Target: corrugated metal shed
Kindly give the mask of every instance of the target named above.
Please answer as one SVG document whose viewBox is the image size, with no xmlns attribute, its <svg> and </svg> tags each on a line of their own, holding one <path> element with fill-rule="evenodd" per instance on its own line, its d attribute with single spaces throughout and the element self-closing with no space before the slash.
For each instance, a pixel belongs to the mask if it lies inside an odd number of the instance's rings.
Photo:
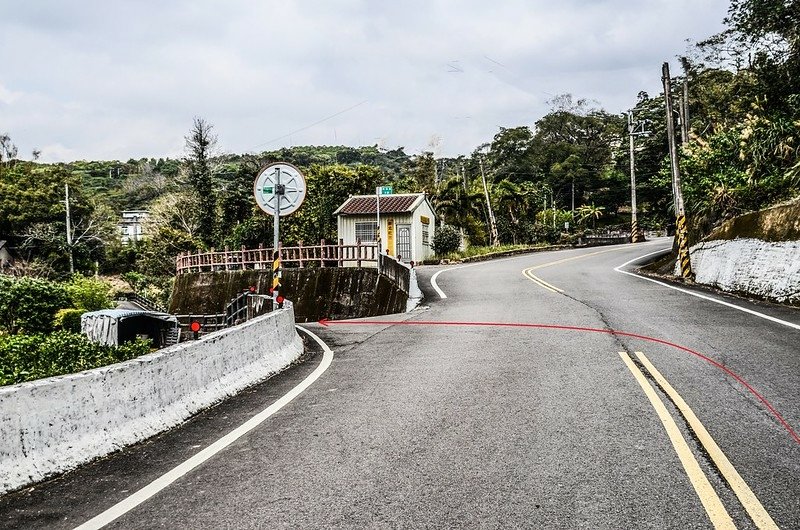
<svg viewBox="0 0 800 530">
<path fill-rule="evenodd" d="M 148 336 L 156 347 L 161 347 L 170 341 L 169 335 L 174 335 L 178 327 L 177 317 L 169 314 L 149 311 L 111 309 L 84 313 L 81 317 L 81 332 L 94 342 L 110 345 L 117 345 L 134 339 L 138 336 Z"/>
<path fill-rule="evenodd" d="M 380 210 L 381 214 L 386 214 L 409 213 L 415 208 L 417 203 L 424 200 L 426 194 L 420 193 L 414 194 L 406 194 L 386 195 L 380 197 Z M 377 213 L 375 195 L 368 195 L 366 196 L 355 196 L 351 197 L 341 206 L 334 213 L 334 215 L 365 215 Z"/>
</svg>

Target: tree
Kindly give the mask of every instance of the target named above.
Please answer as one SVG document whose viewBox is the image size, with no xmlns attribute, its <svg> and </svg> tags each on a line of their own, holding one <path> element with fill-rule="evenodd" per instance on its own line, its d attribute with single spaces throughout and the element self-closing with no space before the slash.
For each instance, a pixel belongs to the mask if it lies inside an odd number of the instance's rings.
<svg viewBox="0 0 800 530">
<path fill-rule="evenodd" d="M 207 245 L 213 244 L 216 215 L 216 199 L 212 180 L 211 157 L 217 142 L 217 137 L 212 133 L 213 126 L 200 117 L 195 117 L 191 131 L 185 138 L 187 155 L 184 160 L 187 170 L 188 180 L 198 198 L 199 212 L 198 237 Z"/>
<path fill-rule="evenodd" d="M 10 136 L 6 133 L 2 133 L 0 136 L 0 163 L 6 162 L 7 163 L 12 160 L 16 159 L 18 153 L 18 149 L 11 140 Z"/>
<path fill-rule="evenodd" d="M 592 227 L 595 228 L 597 220 L 603 217 L 604 207 L 599 207 L 593 204 L 589 205 L 583 205 L 577 209 L 579 219 L 579 223 L 585 223 L 588 219 L 592 219 Z"/>
</svg>

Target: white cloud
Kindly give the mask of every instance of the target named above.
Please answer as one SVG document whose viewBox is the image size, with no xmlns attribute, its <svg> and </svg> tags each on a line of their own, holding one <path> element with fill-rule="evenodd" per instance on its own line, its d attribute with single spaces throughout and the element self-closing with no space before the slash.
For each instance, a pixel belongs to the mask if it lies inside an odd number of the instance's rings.
<svg viewBox="0 0 800 530">
<path fill-rule="evenodd" d="M 183 1 L 179 2 L 23 2 L 6 10 L 0 24 L 0 47 L 11 50 L 0 73 L 0 128 L 9 132 L 22 153 L 44 144 L 64 147 L 44 152 L 43 158 L 61 161 L 62 157 L 122 159 L 179 154 L 193 116 L 202 116 L 215 125 L 223 148 L 231 153 L 295 144 L 373 144 L 383 140 L 387 147 L 404 145 L 410 153 L 427 149 L 432 134 L 440 137 L 442 154 L 466 153 L 492 138 L 499 126 L 530 125 L 547 112 L 546 100 L 564 91 L 597 100 L 610 111 L 619 112 L 631 105 L 639 91 L 659 92 L 661 63 L 685 51 L 687 38 L 702 39 L 720 30 L 727 1 L 649 0 L 633 3 L 620 0 L 509 1 L 498 3 L 447 0 L 394 3 L 361 0 L 237 2 Z M 355 107 L 312 127 L 305 127 L 349 108 Z"/>
</svg>

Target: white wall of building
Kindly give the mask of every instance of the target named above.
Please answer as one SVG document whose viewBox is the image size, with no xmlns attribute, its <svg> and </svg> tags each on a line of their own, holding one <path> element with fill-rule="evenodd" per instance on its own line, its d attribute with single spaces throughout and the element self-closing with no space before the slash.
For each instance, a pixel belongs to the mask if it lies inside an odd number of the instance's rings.
<svg viewBox="0 0 800 530">
<path fill-rule="evenodd" d="M 180 344 L 133 360 L 75 374 L 49 378 L 0 388 L 0 494 L 69 470 L 178 425 L 194 414 L 285 368 L 301 355 L 304 346 L 294 327 L 294 312 L 288 308 L 256 318 L 239 326 L 208 335 L 199 340 Z"/>
</svg>

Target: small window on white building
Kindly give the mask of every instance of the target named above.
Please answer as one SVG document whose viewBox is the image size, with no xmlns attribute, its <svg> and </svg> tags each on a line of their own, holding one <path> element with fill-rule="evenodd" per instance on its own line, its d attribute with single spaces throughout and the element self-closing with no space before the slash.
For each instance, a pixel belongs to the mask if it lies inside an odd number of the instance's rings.
<svg viewBox="0 0 800 530">
<path fill-rule="evenodd" d="M 425 222 L 425 218 L 423 218 L 422 231 L 422 243 L 425 247 L 430 245 L 429 232 L 429 226 L 430 226 L 429 222 Z"/>
<path fill-rule="evenodd" d="M 363 243 L 372 243 L 377 242 L 377 222 L 355 222 L 355 233 L 356 239 L 361 241 Z"/>
</svg>

